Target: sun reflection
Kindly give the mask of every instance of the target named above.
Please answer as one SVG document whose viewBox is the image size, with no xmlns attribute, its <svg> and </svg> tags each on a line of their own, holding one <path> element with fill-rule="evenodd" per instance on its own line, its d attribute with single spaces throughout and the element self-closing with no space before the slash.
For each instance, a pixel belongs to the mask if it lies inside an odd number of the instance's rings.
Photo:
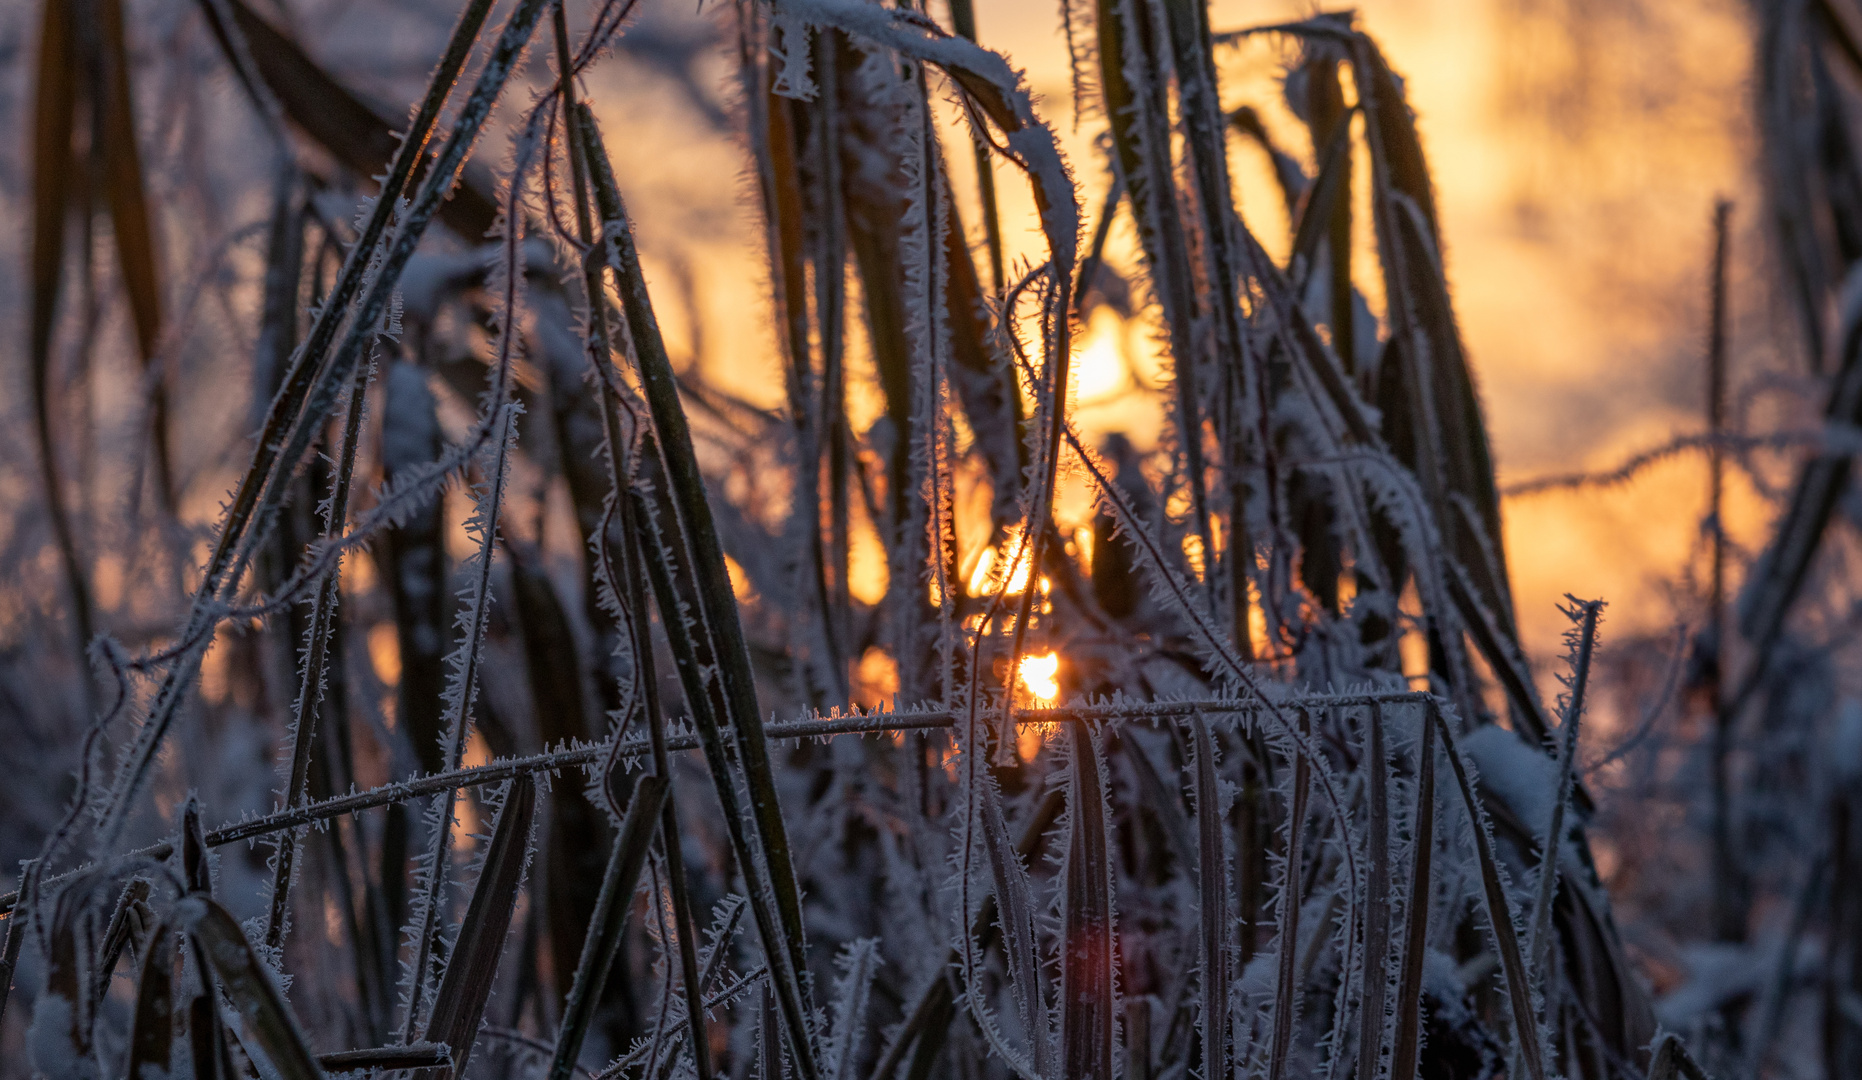
<svg viewBox="0 0 1862 1080">
<path fill-rule="evenodd" d="M 1058 700 L 1060 693 L 1058 678 L 1059 658 L 1057 653 L 1051 651 L 1045 654 L 1025 656 L 1020 662 L 1018 673 L 1023 687 L 1037 702 L 1050 704 Z"/>
</svg>

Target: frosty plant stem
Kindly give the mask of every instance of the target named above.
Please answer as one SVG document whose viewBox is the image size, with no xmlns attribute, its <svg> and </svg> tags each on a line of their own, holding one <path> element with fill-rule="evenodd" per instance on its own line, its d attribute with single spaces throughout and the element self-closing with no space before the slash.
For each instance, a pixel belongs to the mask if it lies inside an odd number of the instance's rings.
<svg viewBox="0 0 1862 1080">
<path fill-rule="evenodd" d="M 328 570 L 317 588 L 304 653 L 299 692 L 294 719 L 284 802 L 287 807 L 300 805 L 307 796 L 311 758 L 326 689 L 341 584 L 340 563 Z M 360 371 L 354 380 L 343 427 L 333 491 L 329 495 L 325 532 L 326 539 L 340 537 L 346 517 L 363 417 L 363 408 L 368 381 L 367 371 Z M 264 943 L 272 951 L 281 948 L 288 922 L 290 893 L 297 846 L 296 832 L 285 832 L 279 836 Z"/>
<path fill-rule="evenodd" d="M 735 600 L 674 375 L 638 261 L 632 230 L 592 114 L 585 105 L 576 105 L 577 133 L 603 222 L 601 251 L 617 284 L 639 368 L 640 382 L 650 410 L 684 548 L 692 558 L 700 623 L 711 636 L 711 653 L 721 668 L 716 673 L 741 761 L 760 849 L 738 851 L 745 877 L 753 881 L 759 864 L 767 874 L 777 919 L 770 920 L 761 900 L 763 890 L 754 888 L 752 897 L 794 1059 L 805 1080 L 819 1077 L 804 979 L 807 970 L 800 896 L 774 783 L 774 776 Z M 682 618 L 678 609 L 662 606 L 663 623 Z M 727 773 L 713 776 L 720 789 L 735 782 Z M 702 724 L 706 710 L 694 709 Z"/>
<path fill-rule="evenodd" d="M 1564 823 L 1575 774 L 1580 720 L 1585 701 L 1602 602 L 1571 599 L 1574 606 L 1564 609 L 1576 625 L 1569 696 L 1565 704 L 1557 756 L 1557 787 L 1552 803 L 1550 819 L 1542 837 L 1529 946 L 1530 964 L 1536 983 L 1536 990 L 1551 1010 L 1549 963 L 1552 907 L 1559 873 L 1559 854 L 1563 844 Z"/>
</svg>

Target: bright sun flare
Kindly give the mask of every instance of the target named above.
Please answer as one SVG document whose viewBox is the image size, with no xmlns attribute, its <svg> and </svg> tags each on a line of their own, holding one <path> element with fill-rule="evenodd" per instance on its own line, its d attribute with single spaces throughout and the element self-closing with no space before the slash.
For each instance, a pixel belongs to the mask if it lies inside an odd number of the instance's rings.
<svg viewBox="0 0 1862 1080">
<path fill-rule="evenodd" d="M 1052 702 L 1059 698 L 1058 672 L 1059 656 L 1051 651 L 1043 655 L 1033 655 L 1023 658 L 1019 666 L 1019 677 L 1025 689 L 1037 700 Z"/>
</svg>

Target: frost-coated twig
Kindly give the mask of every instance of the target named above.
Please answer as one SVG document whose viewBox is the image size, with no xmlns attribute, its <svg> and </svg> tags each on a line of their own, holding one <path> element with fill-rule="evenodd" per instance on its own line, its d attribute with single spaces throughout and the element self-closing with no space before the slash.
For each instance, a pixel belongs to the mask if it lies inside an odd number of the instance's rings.
<svg viewBox="0 0 1862 1080">
<path fill-rule="evenodd" d="M 307 632 L 298 696 L 290 726 L 290 743 L 284 799 L 285 807 L 300 805 L 307 796 L 310 767 L 336 633 L 341 580 L 339 563 L 327 571 L 316 592 Z M 339 536 L 343 530 L 356 463 L 369 375 L 364 369 L 355 378 L 347 408 L 336 463 L 336 473 L 326 506 L 325 537 Z M 289 904 L 296 859 L 296 835 L 293 830 L 280 834 L 274 858 L 272 889 L 263 942 L 275 957 L 288 930 Z"/>
<path fill-rule="evenodd" d="M 498 783 L 521 774 L 555 773 L 596 763 L 611 755 L 626 759 L 642 758 L 652 753 L 648 738 L 634 738 L 614 746 L 596 745 L 572 747 L 414 778 L 311 803 L 219 827 L 204 834 L 208 845 L 217 847 L 327 820 L 392 803 L 411 801 L 452 789 Z M 1089 720 L 1127 720 L 1252 713 L 1266 709 L 1262 702 L 1246 699 L 1212 699 L 1196 701 L 1114 704 L 1014 710 L 1017 724 L 1042 725 Z M 823 739 L 841 735 L 899 733 L 948 729 L 955 723 L 949 711 L 934 710 L 916 713 L 873 712 L 766 724 L 764 730 L 767 739 Z M 1361 705 L 1373 702 L 1419 704 L 1433 699 L 1427 693 L 1399 691 L 1372 695 L 1316 695 L 1287 699 L 1291 706 Z M 114 858 L 166 858 L 174 849 L 164 841 L 123 853 Z M 666 744 L 670 751 L 685 752 L 702 748 L 698 735 L 669 735 Z M 19 893 L 0 893 L 0 916 L 13 910 Z M 84 868 L 44 879 L 45 886 L 60 883 Z"/>
<path fill-rule="evenodd" d="M 482 648 L 490 617 L 492 570 L 519 406 L 506 405 L 519 346 L 525 265 L 522 255 L 524 231 L 523 193 L 540 145 L 543 123 L 550 114 L 547 101 L 532 109 L 527 122 L 516 138 L 511 169 L 500 213 L 498 259 L 493 265 L 490 286 L 497 299 L 494 314 L 498 336 L 480 421 L 497 432 L 485 463 L 478 504 L 465 529 L 479 539 L 479 549 L 464 569 L 469 583 L 461 590 L 462 605 L 457 615 L 458 643 L 447 662 L 452 671 L 443 698 L 448 715 L 442 734 L 446 741 L 444 761 L 456 769 L 463 758 L 479 690 Z M 426 990 L 428 958 L 435 942 L 457 788 L 444 791 L 424 862 L 425 887 L 416 904 L 417 926 L 402 1031 L 403 1040 L 412 1040 Z"/>
<path fill-rule="evenodd" d="M 1574 780 L 1580 722 L 1596 640 L 1597 623 L 1603 605 L 1601 601 L 1578 601 L 1571 597 L 1573 606 L 1565 609 L 1575 623 L 1569 697 L 1565 705 L 1557 758 L 1557 783 L 1549 822 L 1541 839 L 1537 886 L 1529 943 L 1530 968 L 1550 1019 L 1551 981 L 1548 969 L 1552 907 L 1559 874 L 1559 857 L 1563 844 L 1564 822 Z"/>
<path fill-rule="evenodd" d="M 759 967 L 749 972 L 705 999 L 705 1006 L 707 1010 L 729 1004 L 751 989 L 765 981 L 768 973 L 766 968 Z M 651 1044 L 645 1044 L 593 1075 L 595 1080 L 611 1080 L 624 1074 L 626 1070 L 646 1060 Z M 669 1035 L 676 1035 L 688 1030 L 689 1018 L 681 1017 L 670 1025 Z"/>
<path fill-rule="evenodd" d="M 1756 450 L 1780 450 L 1809 446 L 1833 454 L 1854 454 L 1862 451 L 1862 432 L 1847 424 L 1832 422 L 1818 429 L 1788 430 L 1756 435 L 1709 432 L 1678 436 L 1666 442 L 1632 454 L 1613 467 L 1598 471 L 1572 472 L 1532 478 L 1504 486 L 1500 493 L 1509 498 L 1536 495 L 1559 491 L 1618 486 L 1627 482 L 1649 467 L 1693 451 L 1749 453 Z"/>
<path fill-rule="evenodd" d="M 332 798 L 222 826 L 204 833 L 204 843 L 211 848 L 252 840 L 283 830 L 298 828 L 388 804 L 411 801 L 446 791 L 494 784 L 523 775 L 553 773 L 594 764 L 612 752 L 610 747 L 591 745 L 553 751 L 420 777 Z M 869 734 L 949 726 L 947 720 L 940 723 L 873 725 L 842 724 L 832 731 L 821 731 L 819 725 L 771 725 L 769 738 L 825 737 L 838 734 Z M 174 843 L 163 841 L 114 856 L 112 861 L 164 860 L 174 853 Z M 650 751 L 645 740 L 631 740 L 622 746 L 623 757 L 643 757 Z M 669 749 L 682 751 L 699 749 L 697 737 L 675 736 L 668 740 Z M 43 885 L 59 884 L 95 867 L 94 863 L 44 880 Z M 19 900 L 18 891 L 0 894 L 0 915 L 12 912 Z"/>
</svg>

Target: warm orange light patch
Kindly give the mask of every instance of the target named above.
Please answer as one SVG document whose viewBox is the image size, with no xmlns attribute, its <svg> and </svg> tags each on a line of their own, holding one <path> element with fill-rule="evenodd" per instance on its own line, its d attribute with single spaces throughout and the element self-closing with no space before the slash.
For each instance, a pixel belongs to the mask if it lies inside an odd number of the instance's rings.
<svg viewBox="0 0 1862 1080">
<path fill-rule="evenodd" d="M 1095 310 L 1080 337 L 1080 347 L 1073 359 L 1071 368 L 1078 400 L 1088 402 L 1113 395 L 1130 385 L 1129 368 L 1125 358 L 1125 323 L 1111 307 L 1101 306 Z"/>
<path fill-rule="evenodd" d="M 889 570 L 886 563 L 886 554 L 877 534 L 869 523 L 862 521 L 851 530 L 849 541 L 848 589 L 853 598 L 869 606 L 878 604 L 885 596 L 889 585 Z"/>
<path fill-rule="evenodd" d="M 1248 613 L 1247 618 L 1251 649 L 1255 657 L 1265 657 L 1273 654 L 1273 644 L 1269 635 L 1267 617 L 1258 584 L 1251 577 L 1247 583 L 1248 601 Z"/>
<path fill-rule="evenodd" d="M 1092 572 L 1096 539 L 1091 527 L 1081 526 L 1074 531 L 1073 540 L 1078 561 L 1083 573 L 1089 576 Z"/>
<path fill-rule="evenodd" d="M 1022 543 L 1018 539 L 1012 542 L 1009 556 L 1013 561 L 1004 590 L 1011 595 L 1019 595 L 1027 588 L 1031 569 L 1031 562 L 1028 551 L 1022 550 Z"/>
<path fill-rule="evenodd" d="M 1183 554 L 1189 567 L 1199 582 L 1206 580 L 1206 565 L 1205 554 L 1201 537 L 1193 533 L 1184 536 L 1182 543 Z"/>
<path fill-rule="evenodd" d="M 340 566 L 341 583 L 343 591 L 356 595 L 372 591 L 377 585 L 376 567 L 372 559 L 364 557 L 342 559 Z"/>
<path fill-rule="evenodd" d="M 122 557 L 107 552 L 95 560 L 92 582 L 98 608 L 105 610 L 115 609 L 122 601 L 126 579 Z"/>
<path fill-rule="evenodd" d="M 378 623 L 370 628 L 367 635 L 367 645 L 372 667 L 377 677 L 386 687 L 398 686 L 402 672 L 402 664 L 396 627 L 387 623 Z"/>
<path fill-rule="evenodd" d="M 1399 602 L 1399 612 L 1404 623 L 1398 645 L 1402 670 L 1412 689 L 1427 690 L 1429 686 L 1430 658 L 1428 639 L 1425 631 L 1420 597 L 1413 579 L 1406 585 Z"/>
<path fill-rule="evenodd" d="M 899 686 L 899 675 L 896 661 L 886 650 L 872 646 L 859 658 L 854 675 L 853 697 L 860 705 L 871 708 L 888 706 L 896 696 Z"/>
<path fill-rule="evenodd" d="M 733 593 L 739 603 L 750 604 L 758 600 L 757 592 L 743 568 L 734 558 L 726 554 L 725 562 Z"/>
<path fill-rule="evenodd" d="M 1019 760 L 1026 763 L 1034 760 L 1045 744 L 1047 736 L 1046 725 L 1027 724 L 1020 726 L 1017 735 L 1017 748 Z"/>
<path fill-rule="evenodd" d="M 984 547 L 979 555 L 977 563 L 968 580 L 968 590 L 971 595 L 984 595 L 988 588 L 991 568 L 995 557 L 994 548 Z"/>
<path fill-rule="evenodd" d="M 341 912 L 333 892 L 325 892 L 323 911 L 323 929 L 326 943 L 333 948 L 341 948 L 343 944 L 344 928 Z"/>
<path fill-rule="evenodd" d="M 490 764 L 492 760 L 490 749 L 482 734 L 476 728 L 468 738 L 467 744 L 462 760 L 462 768 L 478 768 Z"/>
<path fill-rule="evenodd" d="M 230 639 L 223 635 L 214 639 L 201 661 L 199 680 L 201 698 L 209 703 L 217 705 L 225 702 L 230 694 L 230 678 L 228 648 Z"/>
<path fill-rule="evenodd" d="M 1060 693 L 1058 679 L 1059 655 L 1051 651 L 1045 654 L 1025 656 L 1021 661 L 1018 670 L 1020 680 L 1024 688 L 1037 702 L 1050 704 L 1058 700 Z"/>
<path fill-rule="evenodd" d="M 1023 542 L 1020 528 L 1012 526 L 999 549 L 984 546 L 968 579 L 969 592 L 973 597 L 1000 594 L 1019 595 L 1027 588 L 1031 575 L 1031 560 Z M 1002 581 L 1005 573 L 1008 581 Z"/>
<path fill-rule="evenodd" d="M 475 846 L 474 835 L 480 831 L 480 820 L 477 806 L 469 796 L 462 792 L 455 804 L 455 815 L 451 829 L 451 845 L 458 852 L 470 852 Z"/>
<path fill-rule="evenodd" d="M 455 802 L 455 815 L 451 829 L 453 847 L 462 852 L 471 851 L 475 846 L 474 835 L 482 831 L 478 805 L 467 791 L 461 790 Z M 481 767 L 491 762 L 492 756 L 489 747 L 481 733 L 475 730 L 470 734 L 461 762 L 462 767 L 469 768 Z"/>
<path fill-rule="evenodd" d="M 1341 571 L 1338 576 L 1337 583 L 1340 611 L 1348 611 L 1357 596 L 1358 579 L 1355 570 L 1348 568 Z"/>
</svg>

